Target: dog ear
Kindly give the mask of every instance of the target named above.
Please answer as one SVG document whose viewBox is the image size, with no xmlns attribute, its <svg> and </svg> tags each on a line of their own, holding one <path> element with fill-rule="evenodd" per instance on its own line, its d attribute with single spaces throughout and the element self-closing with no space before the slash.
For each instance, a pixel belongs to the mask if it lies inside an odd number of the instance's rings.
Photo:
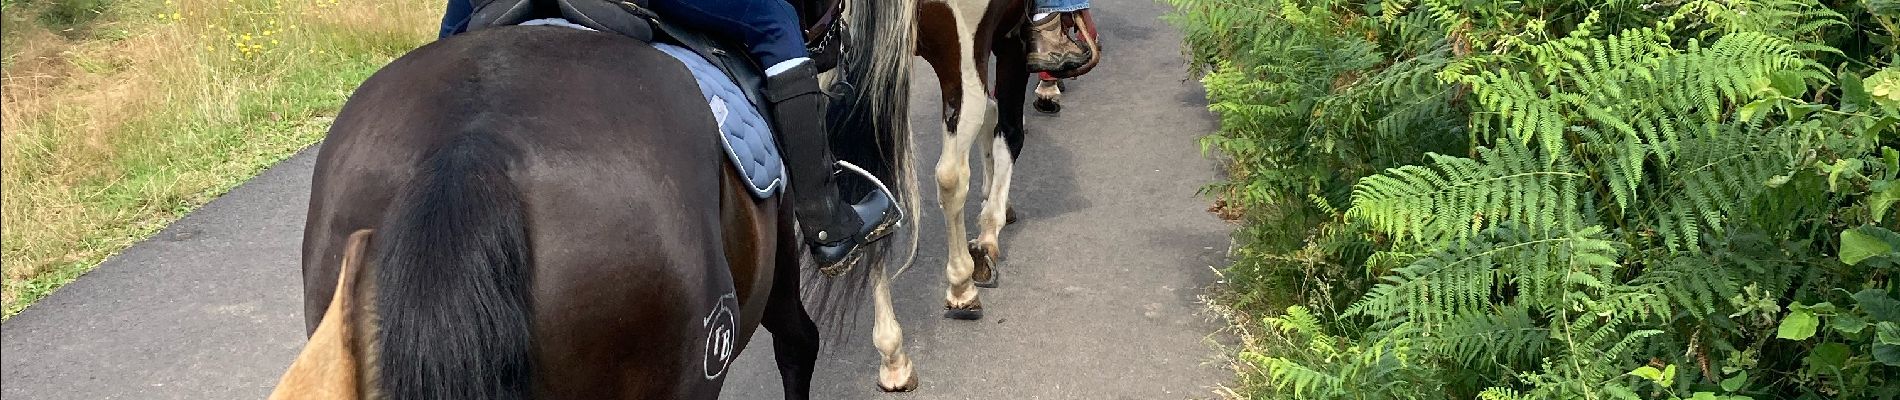
<svg viewBox="0 0 1900 400">
<path fill-rule="evenodd" d="M 355 324 L 359 310 L 355 290 L 357 278 L 362 275 L 365 249 L 372 230 L 359 230 L 351 235 L 346 244 L 334 295 L 317 328 L 300 354 L 282 377 L 269 399 L 274 400 L 324 399 L 337 400 L 358 400 L 364 397 L 359 391 L 359 375 L 362 370 L 356 346 L 358 329 Z"/>
</svg>

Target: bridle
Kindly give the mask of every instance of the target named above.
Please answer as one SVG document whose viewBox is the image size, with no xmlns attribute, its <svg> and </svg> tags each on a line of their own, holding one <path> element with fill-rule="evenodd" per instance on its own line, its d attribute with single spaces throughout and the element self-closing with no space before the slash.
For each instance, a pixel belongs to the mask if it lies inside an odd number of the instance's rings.
<svg viewBox="0 0 1900 400">
<path fill-rule="evenodd" d="M 834 60 L 841 58 L 846 51 L 842 38 L 847 27 L 842 14 L 844 6 L 844 0 L 829 0 L 824 12 L 816 21 L 803 32 L 807 49 L 815 58 L 826 58 Z"/>
</svg>

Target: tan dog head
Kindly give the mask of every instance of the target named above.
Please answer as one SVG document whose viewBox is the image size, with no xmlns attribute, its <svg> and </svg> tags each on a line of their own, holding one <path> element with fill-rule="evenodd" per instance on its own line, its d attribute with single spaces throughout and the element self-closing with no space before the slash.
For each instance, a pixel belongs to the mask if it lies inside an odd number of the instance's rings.
<svg viewBox="0 0 1900 400">
<path fill-rule="evenodd" d="M 351 234 L 346 244 L 334 295 L 322 319 L 303 350 L 280 380 L 269 400 L 315 399 L 338 400 L 356 400 L 366 398 L 360 391 L 360 375 L 364 370 L 361 365 L 368 359 L 359 356 L 360 335 L 370 331 L 356 326 L 362 310 L 355 295 L 357 279 L 363 269 L 363 254 L 372 230 L 360 230 Z"/>
</svg>

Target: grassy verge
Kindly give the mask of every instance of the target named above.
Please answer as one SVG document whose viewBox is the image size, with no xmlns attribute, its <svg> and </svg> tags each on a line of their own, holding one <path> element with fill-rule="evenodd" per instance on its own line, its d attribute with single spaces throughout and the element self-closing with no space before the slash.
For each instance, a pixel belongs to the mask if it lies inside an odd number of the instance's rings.
<svg viewBox="0 0 1900 400">
<path fill-rule="evenodd" d="M 0 87 L 0 163 L 0 208 L 4 274 L 4 315 L 8 318 L 130 245 L 151 235 L 173 220 L 320 139 L 331 116 L 357 84 L 394 57 L 431 39 L 439 11 L 434 2 L 366 0 L 275 1 L 271 0 L 82 0 L 47 2 L 8 0 L 4 6 L 4 87 Z"/>
</svg>

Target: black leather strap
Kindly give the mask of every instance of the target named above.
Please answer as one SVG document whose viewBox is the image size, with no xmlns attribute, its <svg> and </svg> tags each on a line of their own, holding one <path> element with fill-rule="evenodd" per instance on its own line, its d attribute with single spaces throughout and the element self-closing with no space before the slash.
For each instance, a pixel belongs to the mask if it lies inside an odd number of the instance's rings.
<svg viewBox="0 0 1900 400">
<path fill-rule="evenodd" d="M 478 0 L 466 31 L 473 31 L 500 26 L 516 25 L 536 18 L 559 17 L 582 26 L 601 31 L 617 33 L 645 42 L 653 41 L 653 14 L 644 7 L 645 0 Z"/>
</svg>

